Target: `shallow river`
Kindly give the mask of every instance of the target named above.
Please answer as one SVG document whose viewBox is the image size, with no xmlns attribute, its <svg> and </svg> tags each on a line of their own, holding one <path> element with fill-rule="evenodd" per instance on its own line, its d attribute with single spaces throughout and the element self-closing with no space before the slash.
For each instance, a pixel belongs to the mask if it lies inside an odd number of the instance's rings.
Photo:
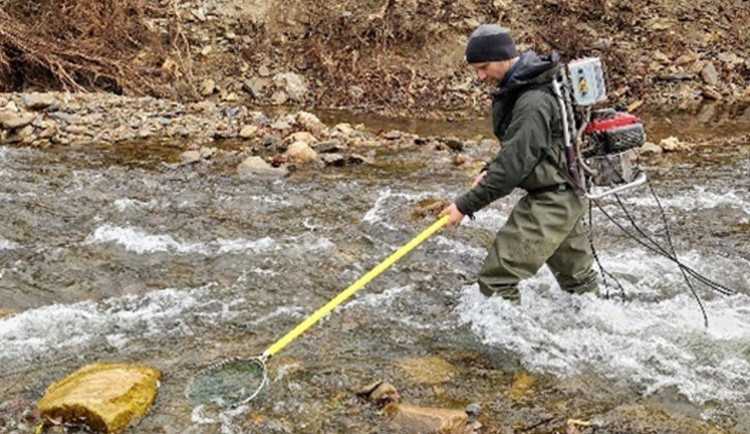
<svg viewBox="0 0 750 434">
<path fill-rule="evenodd" d="M 27 432 L 34 424 L 21 414 L 41 396 L 47 385 L 89 362 L 102 361 L 141 363 L 159 368 L 164 374 L 155 409 L 131 432 L 144 433 L 390 432 L 385 419 L 351 392 L 375 380 L 388 380 L 412 404 L 460 409 L 479 402 L 484 432 L 555 432 L 571 417 L 599 423 L 598 432 L 704 432 L 710 425 L 736 434 L 750 431 L 750 147 L 733 145 L 649 158 L 651 180 L 662 201 L 679 257 L 690 267 L 738 292 L 725 297 L 695 282 L 709 319 L 708 327 L 677 266 L 634 243 L 595 209 L 594 220 L 596 244 L 603 267 L 623 284 L 625 299 L 609 278 L 608 298 L 562 294 L 547 268 L 523 284 L 521 306 L 482 297 L 473 281 L 488 246 L 519 195 L 498 201 L 459 228 L 443 230 L 363 290 L 355 298 L 291 344 L 269 363 L 271 388 L 250 405 L 221 413 L 193 409 L 183 396 L 184 385 L 199 367 L 226 357 L 259 355 L 273 342 L 433 221 L 413 212 L 423 200 L 450 200 L 471 182 L 470 171 L 452 166 L 449 152 L 422 148 L 375 152 L 373 165 L 299 172 L 277 181 L 241 181 L 233 174 L 237 161 L 230 158 L 197 167 L 169 167 L 159 161 L 174 159 L 178 147 L 131 147 L 40 150 L 0 147 L 0 307 L 16 313 L 0 320 L 0 432 Z M 660 211 L 646 187 L 622 197 L 643 229 L 665 243 Z M 404 359 L 436 357 L 453 365 L 456 374 L 439 383 L 400 368 Z M 613 200 L 603 200 L 604 209 L 627 225 Z M 466 153 L 486 159 L 493 149 L 471 148 Z M 467 137 L 485 127 L 473 126 L 457 135 Z M 435 124 L 434 132 L 456 127 Z M 654 134 L 671 134 L 663 124 Z"/>
</svg>

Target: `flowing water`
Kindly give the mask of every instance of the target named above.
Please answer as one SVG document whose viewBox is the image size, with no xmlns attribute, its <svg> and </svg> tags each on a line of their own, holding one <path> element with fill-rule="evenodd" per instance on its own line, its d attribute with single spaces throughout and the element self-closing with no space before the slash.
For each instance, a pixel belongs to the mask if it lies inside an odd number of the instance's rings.
<svg viewBox="0 0 750 434">
<path fill-rule="evenodd" d="M 449 152 L 422 148 L 376 151 L 373 165 L 298 172 L 283 180 L 242 182 L 232 172 L 239 160 L 231 155 L 198 167 L 171 167 L 160 162 L 174 160 L 178 147 L 143 144 L 104 148 L 41 150 L 0 147 L 0 307 L 16 312 L 0 321 L 0 432 L 27 432 L 34 424 L 18 408 L 31 407 L 50 383 L 95 360 L 140 363 L 158 367 L 164 374 L 155 408 L 132 432 L 159 433 L 389 432 L 384 417 L 353 397 L 353 391 L 376 380 L 389 380 L 410 404 L 456 408 L 480 402 L 485 432 L 504 432 L 540 424 L 527 432 L 554 432 L 569 417 L 592 420 L 604 426 L 596 432 L 701 432 L 709 424 L 734 433 L 750 432 L 750 190 L 750 149 L 746 146 L 717 147 L 649 159 L 652 183 L 666 212 L 678 254 L 686 264 L 738 292 L 724 297 L 696 283 L 710 323 L 705 329 L 701 311 L 674 264 L 631 241 L 595 209 L 593 225 L 601 264 L 622 283 L 625 295 L 609 280 L 610 299 L 561 293 L 547 268 L 523 284 L 520 306 L 482 296 L 473 281 L 488 246 L 519 195 L 500 200 L 460 227 L 441 231 L 268 362 L 272 386 L 250 405 L 222 412 L 190 407 L 183 387 L 199 367 L 227 357 L 256 355 L 433 221 L 413 213 L 420 201 L 453 199 L 472 180 L 469 170 L 452 166 Z M 665 243 L 659 208 L 645 187 L 622 198 L 644 229 Z M 457 374 L 437 385 L 398 367 L 403 359 L 436 356 L 452 364 Z M 604 209 L 626 224 L 614 201 L 604 200 Z M 466 152 L 487 159 L 494 149 L 477 147 Z M 742 117 L 734 128 L 745 130 Z M 467 128 L 464 137 L 481 131 Z"/>
</svg>

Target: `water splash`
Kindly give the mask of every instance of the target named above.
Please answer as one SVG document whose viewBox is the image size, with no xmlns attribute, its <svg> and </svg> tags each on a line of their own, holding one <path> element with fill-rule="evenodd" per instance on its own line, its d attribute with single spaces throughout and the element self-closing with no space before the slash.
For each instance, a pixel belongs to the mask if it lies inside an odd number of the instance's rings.
<svg viewBox="0 0 750 434">
<path fill-rule="evenodd" d="M 235 239 L 219 239 L 212 242 L 188 242 L 176 239 L 169 235 L 163 234 L 154 235 L 136 227 L 123 227 L 106 224 L 97 229 L 83 241 L 83 245 L 89 246 L 91 245 L 111 243 L 122 246 L 125 250 L 139 254 L 159 253 L 182 254 L 199 254 L 209 256 L 250 252 L 255 253 L 264 253 L 282 250 L 293 246 L 297 250 L 311 251 L 312 252 L 332 249 L 336 247 L 328 238 L 314 237 L 307 233 L 300 236 L 291 236 L 277 241 L 269 237 L 261 238 L 257 240 Z"/>
<path fill-rule="evenodd" d="M 229 311 L 228 306 L 216 309 L 216 302 L 209 294 L 208 287 L 191 290 L 166 289 L 151 292 L 141 296 L 128 295 L 99 302 L 87 301 L 68 305 L 56 304 L 26 311 L 0 321 L 0 340 L 3 350 L 0 354 L 0 363 L 17 363 L 51 351 L 60 354 L 77 350 L 104 339 L 113 347 L 120 349 L 126 345 L 130 337 L 161 339 L 165 336 L 192 334 L 189 318 L 194 315 L 201 314 L 217 320 L 231 318 L 233 314 Z"/>
<path fill-rule="evenodd" d="M 547 269 L 521 284 L 522 302 L 519 307 L 497 297 L 486 299 L 475 285 L 463 289 L 456 311 L 462 324 L 468 324 L 485 344 L 504 348 L 516 354 L 529 369 L 562 377 L 588 372 L 641 388 L 644 394 L 648 394 L 672 387 L 696 405 L 714 399 L 745 403 L 750 397 L 750 380 L 746 375 L 750 367 L 743 349 L 750 346 L 750 297 L 741 293 L 730 297 L 716 297 L 704 300 L 710 323 L 708 331 L 704 328 L 701 314 L 693 298 L 685 291 L 664 291 L 679 284 L 679 271 L 669 269 L 667 263 L 633 250 L 605 260 L 629 272 L 627 292 L 635 297 L 628 302 L 599 298 L 592 295 L 572 296 L 559 290 L 551 273 Z M 747 275 L 750 265 L 738 262 L 732 266 L 743 267 Z M 695 260 L 705 262 L 709 259 L 698 256 Z M 609 270 L 618 273 L 612 266 Z"/>
<path fill-rule="evenodd" d="M 5 250 L 12 250 L 16 249 L 20 247 L 17 243 L 10 241 L 0 236 L 0 251 Z"/>
</svg>

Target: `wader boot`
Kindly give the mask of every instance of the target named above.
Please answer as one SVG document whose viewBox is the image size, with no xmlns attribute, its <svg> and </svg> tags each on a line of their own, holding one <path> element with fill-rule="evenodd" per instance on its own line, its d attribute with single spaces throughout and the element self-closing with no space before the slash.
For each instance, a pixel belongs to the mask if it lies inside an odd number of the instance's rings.
<svg viewBox="0 0 750 434">
<path fill-rule="evenodd" d="M 507 299 L 516 301 L 521 298 L 517 286 L 521 279 L 532 277 L 546 263 L 552 271 L 562 289 L 571 293 L 598 292 L 597 272 L 592 267 L 593 257 L 586 229 L 582 221 L 586 206 L 586 201 L 571 190 L 527 194 L 521 199 L 511 213 L 506 223 L 500 230 L 479 273 L 479 288 L 485 296 L 499 295 Z"/>
</svg>

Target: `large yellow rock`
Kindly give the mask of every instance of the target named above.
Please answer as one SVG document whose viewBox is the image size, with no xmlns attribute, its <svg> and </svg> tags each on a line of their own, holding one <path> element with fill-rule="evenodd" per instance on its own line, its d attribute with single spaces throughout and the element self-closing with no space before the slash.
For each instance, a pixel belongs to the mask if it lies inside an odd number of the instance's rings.
<svg viewBox="0 0 750 434">
<path fill-rule="evenodd" d="M 160 372 L 153 368 L 136 365 L 99 363 L 85 366 L 64 379 L 49 386 L 43 397 L 37 405 L 43 417 L 79 422 L 82 418 L 88 426 L 100 432 L 113 433 L 120 432 L 144 416 L 150 409 L 157 395 Z"/>
</svg>

